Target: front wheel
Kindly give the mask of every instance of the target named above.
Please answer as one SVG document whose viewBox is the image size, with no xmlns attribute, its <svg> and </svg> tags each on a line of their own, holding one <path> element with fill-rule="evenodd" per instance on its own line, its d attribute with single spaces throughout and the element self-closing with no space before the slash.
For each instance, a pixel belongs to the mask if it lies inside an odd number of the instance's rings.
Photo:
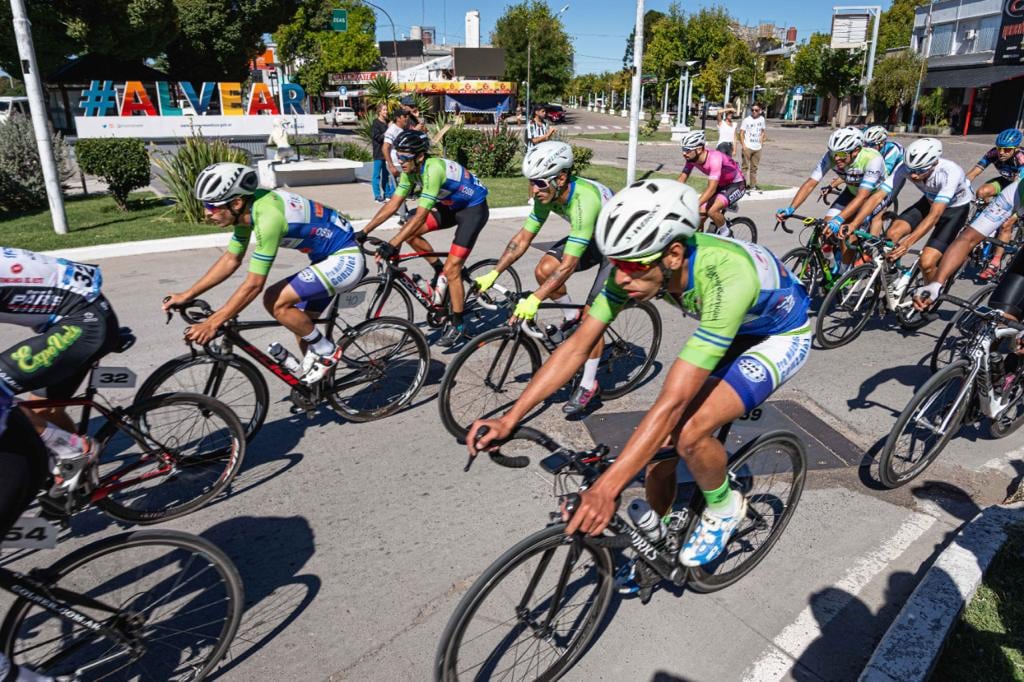
<svg viewBox="0 0 1024 682">
<path fill-rule="evenodd" d="M 581 535 L 565 536 L 565 524 L 557 524 L 531 535 L 507 551 L 481 575 L 458 604 L 441 637 L 435 660 L 434 679 L 445 682 L 464 680 L 556 680 L 578 660 L 592 638 L 609 605 L 613 586 L 613 562 L 610 548 L 595 545 L 590 538 Z"/>
<path fill-rule="evenodd" d="M 599 362 L 597 379 L 605 398 L 614 399 L 625 395 L 647 376 L 659 351 L 662 334 L 662 321 L 656 308 L 649 301 L 636 304 L 630 303 L 624 307 L 604 332 L 604 346 Z"/>
<path fill-rule="evenodd" d="M 752 243 L 757 243 L 757 229 L 755 223 L 749 218 L 739 216 L 728 219 L 726 225 L 729 229 L 731 238 Z"/>
<path fill-rule="evenodd" d="M 962 355 L 969 340 L 983 320 L 976 315 L 968 308 L 960 308 L 940 334 L 929 360 L 930 369 L 933 374 L 954 361 Z M 989 300 L 997 285 L 989 284 L 977 291 L 968 301 L 973 305 L 987 305 Z"/>
<path fill-rule="evenodd" d="M 825 349 L 837 348 L 848 343 L 858 336 L 875 310 L 881 291 L 877 265 L 867 264 L 855 268 L 838 280 L 825 298 L 819 310 L 815 328 L 815 336 L 818 343 Z"/>
<path fill-rule="evenodd" d="M 787 252 L 779 260 L 785 265 L 804 286 L 810 299 L 814 299 L 822 283 L 822 276 L 818 261 L 808 247 L 798 247 Z"/>
<path fill-rule="evenodd" d="M 475 290 L 475 278 L 488 273 L 495 268 L 498 262 L 496 259 L 487 259 L 475 263 L 464 270 L 464 280 L 466 299 L 464 308 L 465 314 L 475 321 L 475 329 L 490 328 L 504 323 L 508 318 L 510 310 L 518 300 L 522 292 L 521 280 L 514 268 L 510 267 L 503 271 L 489 290 L 482 293 Z M 489 309 L 497 306 L 496 310 Z"/>
</svg>

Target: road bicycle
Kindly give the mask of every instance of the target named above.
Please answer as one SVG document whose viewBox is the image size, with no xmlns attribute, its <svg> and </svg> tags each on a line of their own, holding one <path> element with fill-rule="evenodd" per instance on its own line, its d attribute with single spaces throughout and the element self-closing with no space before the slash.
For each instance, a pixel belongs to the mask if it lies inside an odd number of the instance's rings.
<svg viewBox="0 0 1024 682">
<path fill-rule="evenodd" d="M 542 363 L 541 350 L 551 353 L 576 330 L 581 319 L 579 315 L 574 322 L 547 325 L 542 329 L 532 320 L 488 330 L 471 339 L 456 355 L 448 366 L 442 379 L 438 401 L 442 423 L 449 432 L 458 439 L 464 438 L 473 421 L 501 414 L 517 400 Z M 614 399 L 625 395 L 647 377 L 659 350 L 662 333 L 661 315 L 651 303 L 629 301 L 604 333 L 604 347 L 600 358 L 597 379 L 603 398 Z M 584 305 L 542 302 L 539 310 L 583 310 Z M 583 375 L 579 371 L 571 384 L 574 388 Z"/>
<path fill-rule="evenodd" d="M 963 355 L 965 348 L 974 332 L 978 319 L 973 312 L 973 306 L 989 306 L 989 299 L 998 286 L 994 283 L 979 288 L 966 300 L 972 307 L 959 308 L 944 328 L 937 339 L 935 346 L 929 358 L 929 367 L 933 374 L 950 364 Z"/>
<path fill-rule="evenodd" d="M 804 284 L 810 298 L 814 299 L 819 292 L 827 293 L 841 276 L 834 267 L 833 255 L 840 247 L 840 240 L 826 228 L 827 222 L 822 219 L 793 214 L 791 218 L 798 220 L 806 227 L 810 229 L 810 234 L 804 246 L 797 247 L 785 253 L 779 260 Z M 776 221 L 775 230 L 781 228 L 786 232 L 792 234 L 793 230 L 783 221 Z"/>
<path fill-rule="evenodd" d="M 995 351 L 1003 340 L 1012 340 L 1024 327 L 1004 317 L 1001 311 L 946 294 L 943 299 L 970 312 L 970 316 L 962 318 L 965 334 L 956 359 L 933 375 L 914 395 L 901 413 L 880 454 L 879 473 L 881 482 L 890 489 L 903 485 L 922 473 L 938 456 L 962 425 L 987 421 L 990 435 L 994 438 L 1002 438 L 1017 430 L 1024 422 L 1024 374 L 1017 369 L 1006 371 L 1003 354 Z"/>
<path fill-rule="evenodd" d="M 661 542 L 654 543 L 617 512 L 602 536 L 566 535 L 561 513 L 555 510 L 547 527 L 516 544 L 489 566 L 465 593 L 445 627 L 435 656 L 434 679 L 445 682 L 470 679 L 555 680 L 567 672 L 588 648 L 611 603 L 616 565 L 635 557 L 635 572 L 641 604 L 647 604 L 660 582 L 708 593 L 730 586 L 752 571 L 779 539 L 797 507 L 806 479 L 806 450 L 799 437 L 785 431 L 772 431 L 749 441 L 729 456 L 728 474 L 731 487 L 746 495 L 749 512 L 718 559 L 698 568 L 685 568 L 675 559 L 678 550 L 695 529 L 706 502 L 693 482 L 684 485 L 688 495 Z M 576 491 L 590 486 L 616 459 L 603 444 L 583 453 L 564 448 L 544 433 L 521 427 L 511 437 L 536 443 L 549 453 L 540 466 L 553 477 L 557 502 L 564 501 L 569 516 L 581 501 Z M 529 466 L 528 456 L 509 456 L 499 452 L 487 453 L 496 464 L 516 468 Z M 678 457 L 673 448 L 659 450 L 652 462 Z M 717 437 L 724 445 L 731 425 L 722 427 Z"/>
<path fill-rule="evenodd" d="M 251 440 L 262 426 L 267 414 L 269 399 L 268 385 L 256 365 L 237 353 L 236 349 L 247 354 L 289 387 L 294 412 L 309 415 L 325 403 L 349 421 L 362 422 L 383 418 L 408 405 L 423 386 L 429 369 L 430 352 L 422 332 L 408 320 L 382 317 L 350 325 L 339 314 L 339 310 L 348 297 L 360 294 L 340 293 L 333 298 L 324 315 L 313 322 L 323 326 L 322 334 L 343 349 L 342 357 L 326 376 L 316 384 L 307 386 L 281 363 L 245 339 L 243 333 L 254 330 L 283 327 L 276 321 L 243 321 L 233 318 L 221 326 L 217 340 L 205 345 L 200 353 L 190 343 L 190 352 L 176 357 L 157 368 L 146 380 L 139 392 L 139 399 L 170 390 L 185 390 L 215 397 L 230 407 L 239 416 L 247 440 Z M 187 323 L 195 324 L 208 318 L 214 311 L 204 300 L 196 300 L 174 308 Z"/>
<path fill-rule="evenodd" d="M 708 218 L 702 230 L 708 233 L 757 244 L 757 228 L 752 219 L 743 216 L 729 215 L 738 209 L 731 205 L 725 209 L 725 224 L 719 228 Z"/>
<path fill-rule="evenodd" d="M 968 257 L 967 265 L 973 268 L 976 276 L 986 270 L 992 263 L 996 248 L 1002 247 L 1004 252 L 993 276 L 988 278 L 988 282 L 996 283 L 1000 280 L 1024 242 L 1024 224 L 1018 220 L 1011 237 L 1011 242 L 1005 242 L 993 237 L 986 238 L 974 247 Z"/>
<path fill-rule="evenodd" d="M 374 319 L 383 315 L 415 321 L 413 301 L 417 302 L 426 312 L 426 322 L 430 328 L 442 328 L 451 315 L 450 289 L 446 288 L 439 304 L 435 302 L 435 280 L 426 281 L 419 273 L 408 273 L 408 264 L 417 259 L 436 258 L 445 259 L 450 255 L 446 252 L 413 252 L 397 254 L 393 259 L 381 259 L 378 263 L 378 275 L 364 278 L 351 292 L 364 294 L 364 302 L 352 311 L 360 319 Z M 505 269 L 487 292 L 479 292 L 473 279 L 493 270 L 499 261 L 487 258 L 462 268 L 462 279 L 465 293 L 464 320 L 481 325 L 499 319 L 504 322 L 504 315 L 491 315 L 494 311 L 507 308 L 511 298 L 521 293 L 521 281 L 514 268 Z M 365 242 L 377 248 L 387 242 L 371 236 Z M 367 256 L 375 256 L 376 252 L 366 249 Z"/>
<path fill-rule="evenodd" d="M 98 388 L 132 388 L 135 376 L 126 368 L 102 367 L 97 362 L 92 366 L 84 394 L 68 399 L 36 399 L 19 401 L 19 405 L 30 410 L 77 407 L 82 409 L 77 429 L 80 434 L 90 433 L 100 452 L 95 468 L 73 491 L 58 498 L 43 494 L 38 500 L 46 515 L 66 525 L 71 516 L 91 504 L 117 520 L 135 524 L 151 524 L 180 517 L 204 506 L 234 479 L 244 459 L 245 447 L 244 429 L 232 410 L 215 399 L 202 395 L 168 391 L 137 397 L 132 405 L 113 407 L 98 401 Z M 136 342 L 129 328 L 121 328 L 119 342 L 112 353 L 122 353 Z M 26 422 L 19 432 L 22 443 L 34 438 L 35 432 Z M 104 418 L 96 430 L 89 429 L 93 410 Z"/>
<path fill-rule="evenodd" d="M 232 561 L 213 544 L 199 537 L 172 530 L 144 530 L 115 535 L 73 551 L 48 567 L 21 572 L 0 566 L 0 589 L 16 597 L 0 626 L 0 650 L 15 664 L 61 680 L 203 680 L 212 673 L 228 651 L 241 621 L 245 603 L 242 581 Z M 7 534 L 7 540 L 22 540 L 18 525 Z"/>
</svg>

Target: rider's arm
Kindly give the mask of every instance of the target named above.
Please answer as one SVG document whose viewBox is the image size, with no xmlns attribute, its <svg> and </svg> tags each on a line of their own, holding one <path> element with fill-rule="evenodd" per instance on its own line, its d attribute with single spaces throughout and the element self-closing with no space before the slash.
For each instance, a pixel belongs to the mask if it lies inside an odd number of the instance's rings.
<svg viewBox="0 0 1024 682">
<path fill-rule="evenodd" d="M 398 185 L 392 196 L 377 212 L 367 225 L 363 227 L 363 232 L 368 234 L 373 230 L 381 225 L 397 212 L 400 206 L 404 203 L 405 199 L 411 191 L 413 182 L 404 171 L 398 181 Z"/>
<path fill-rule="evenodd" d="M 790 205 L 794 210 L 802 204 L 818 185 L 824 176 L 832 167 L 830 154 L 826 152 L 810 175 L 799 188 Z"/>
<path fill-rule="evenodd" d="M 972 182 L 975 178 L 983 172 L 984 167 L 980 165 L 976 165 L 966 172 L 966 177 L 968 182 Z"/>
<path fill-rule="evenodd" d="M 685 184 L 687 182 L 690 172 L 691 168 L 692 168 L 690 164 L 687 164 L 681 172 L 677 179 L 681 183 Z"/>
<path fill-rule="evenodd" d="M 537 233 L 531 231 L 525 226 L 508 242 L 495 268 L 499 272 L 503 272 L 519 259 L 527 250 Z"/>
<path fill-rule="evenodd" d="M 889 196 L 888 192 L 883 187 L 876 190 L 868 197 L 864 198 L 856 214 L 852 219 L 844 215 L 845 211 L 840 214 L 846 224 L 854 226 L 855 229 L 860 229 L 860 227 L 877 207 Z M 858 191 L 858 196 L 853 200 L 856 201 L 860 197 L 861 191 Z"/>
<path fill-rule="evenodd" d="M 421 178 L 422 186 L 415 215 L 403 225 L 398 235 L 390 240 L 391 245 L 399 246 L 409 239 L 417 235 L 437 201 L 446 176 L 445 163 L 437 157 L 432 157 L 427 159 L 422 171 Z M 396 196 L 403 185 L 406 185 L 405 194 L 410 191 L 413 182 L 403 173 L 403 180 L 396 191 Z"/>
<path fill-rule="evenodd" d="M 241 264 L 244 250 L 240 253 L 233 253 L 229 243 L 229 250 L 224 252 L 204 275 L 183 294 L 190 300 L 196 298 L 229 278 L 238 268 Z"/>
<path fill-rule="evenodd" d="M 267 277 L 251 271 L 247 273 L 246 278 L 225 304 L 211 315 L 208 321 L 212 324 L 218 326 L 235 316 L 250 304 L 262 291 L 265 285 Z"/>
<path fill-rule="evenodd" d="M 281 239 L 287 234 L 288 226 L 279 202 L 255 204 L 252 210 L 253 231 L 256 237 L 256 247 L 250 258 L 249 271 L 245 279 L 224 305 L 209 318 L 208 323 L 219 326 L 236 315 L 247 306 L 262 292 L 270 269 L 276 257 Z"/>
</svg>

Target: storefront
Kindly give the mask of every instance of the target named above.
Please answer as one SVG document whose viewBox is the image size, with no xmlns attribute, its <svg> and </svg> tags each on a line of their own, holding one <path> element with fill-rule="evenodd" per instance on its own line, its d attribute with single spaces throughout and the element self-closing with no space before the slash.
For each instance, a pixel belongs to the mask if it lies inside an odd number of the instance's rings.
<svg viewBox="0 0 1024 682">
<path fill-rule="evenodd" d="M 956 131 L 962 134 L 995 132 L 1012 127 L 1024 127 L 1024 66 L 991 65 L 979 67 L 944 70 L 929 70 L 923 85 L 926 90 L 942 87 L 946 90 L 947 98 L 951 105 L 948 119 Z"/>
</svg>

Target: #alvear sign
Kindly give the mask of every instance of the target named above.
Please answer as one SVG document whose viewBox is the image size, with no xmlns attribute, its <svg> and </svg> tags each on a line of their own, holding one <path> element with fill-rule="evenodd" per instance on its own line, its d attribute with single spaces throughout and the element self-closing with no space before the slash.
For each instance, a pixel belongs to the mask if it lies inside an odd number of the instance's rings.
<svg viewBox="0 0 1024 682">
<path fill-rule="evenodd" d="M 246 93 L 239 82 L 203 82 L 196 88 L 192 82 L 179 81 L 174 89 L 169 81 L 153 82 L 148 90 L 141 81 L 127 81 L 115 88 L 115 81 L 92 81 L 88 89 L 83 91 L 78 106 L 82 115 L 74 116 L 79 137 L 115 137 L 170 138 L 200 134 L 207 136 L 269 135 L 276 120 L 284 117 L 291 133 L 317 133 L 317 118 L 304 112 L 305 92 L 299 84 L 287 83 L 281 85 L 279 96 L 275 97 L 266 83 L 254 83 Z"/>
</svg>

